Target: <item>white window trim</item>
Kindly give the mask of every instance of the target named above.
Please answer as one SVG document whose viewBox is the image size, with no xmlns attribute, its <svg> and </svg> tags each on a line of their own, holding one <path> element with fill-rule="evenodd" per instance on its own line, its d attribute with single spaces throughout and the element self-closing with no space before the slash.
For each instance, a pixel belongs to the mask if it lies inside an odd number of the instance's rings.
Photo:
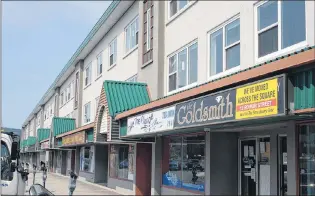
<svg viewBox="0 0 315 197">
<path fill-rule="evenodd" d="M 259 31 L 258 30 L 258 15 L 257 17 L 258 11 L 258 7 L 268 2 L 269 1 L 263 1 L 256 3 L 254 6 L 254 37 L 255 53 L 255 64 L 259 64 L 275 58 L 281 56 L 294 52 L 294 51 L 302 49 L 308 46 L 309 46 L 307 40 L 307 21 L 305 24 L 305 29 L 306 34 L 305 36 L 305 40 L 299 43 L 297 43 L 291 46 L 281 49 L 282 33 L 281 24 L 282 26 L 281 15 L 281 2 L 283 1 L 278 1 L 278 18 L 277 23 L 275 23 Z M 278 51 L 276 51 L 267 55 L 260 57 L 258 57 L 258 33 L 269 29 L 275 26 L 276 25 L 278 25 Z M 307 5 L 307 1 L 305 1 L 305 9 L 306 9 Z M 305 17 L 306 15 L 307 10 L 305 10 Z M 306 16 L 305 19 L 306 21 Z"/>
<path fill-rule="evenodd" d="M 151 6 L 147 11 L 147 25 L 146 23 L 147 27 L 147 31 L 146 44 L 147 42 L 146 46 L 146 50 L 149 51 L 151 48 L 151 32 L 150 34 L 151 30 L 151 16 L 152 18 L 151 13 Z"/>
<path fill-rule="evenodd" d="M 84 106 L 84 111 L 83 115 L 84 117 L 83 116 L 84 124 L 86 124 L 91 122 L 91 102 L 87 102 Z M 86 106 L 89 105 L 89 108 L 90 111 L 89 114 L 90 112 L 89 116 L 90 114 L 89 121 L 86 121 Z"/>
<path fill-rule="evenodd" d="M 190 0 L 186 5 L 186 6 L 179 10 L 172 16 L 170 15 L 171 11 L 170 13 L 171 5 L 170 7 L 171 0 L 169 0 L 167 3 L 167 18 L 166 25 L 167 25 L 173 21 L 175 19 L 189 8 L 195 3 L 199 0 Z"/>
<path fill-rule="evenodd" d="M 240 40 L 226 47 L 225 44 L 225 27 L 229 24 L 233 22 L 238 19 L 240 20 L 240 27 L 241 25 L 240 14 L 237 14 L 228 20 L 224 22 L 218 26 L 211 30 L 207 32 L 207 71 L 208 81 L 209 81 L 226 76 L 232 74 L 241 70 L 241 62 L 242 56 L 240 51 L 240 65 L 227 70 L 226 69 L 226 49 L 227 49 L 235 45 L 240 44 L 241 46 L 241 31 L 240 34 Z M 210 72 L 211 70 L 210 64 L 211 62 L 210 56 L 211 50 L 211 34 L 212 34 L 221 29 L 222 27 L 223 33 L 222 31 L 223 37 L 223 72 L 213 75 L 212 76 Z"/>
<path fill-rule="evenodd" d="M 197 43 L 198 44 L 198 39 L 194 39 L 194 40 L 190 42 L 184 46 L 167 56 L 166 61 L 167 62 L 166 67 L 167 65 L 166 72 L 167 70 L 166 79 L 166 86 L 167 84 L 166 91 L 167 89 L 166 95 L 170 95 L 184 90 L 187 89 L 191 88 L 198 85 L 199 84 L 198 79 L 198 71 L 197 74 L 197 81 L 193 83 L 187 85 L 183 87 L 170 91 L 169 90 L 169 76 L 175 72 L 169 73 L 169 58 L 177 54 L 177 67 L 178 65 L 178 53 L 184 49 L 186 48 L 187 50 L 187 60 L 189 55 L 189 53 L 188 48 L 189 50 L 189 47 Z M 198 58 L 198 65 L 197 65 L 199 68 L 199 55 Z M 187 72 L 187 81 L 188 79 L 188 70 Z M 198 51 L 199 46 L 198 45 L 197 51 Z M 178 67 L 176 72 L 178 73 Z M 187 62 L 187 67 L 188 65 L 188 60 Z M 178 74 L 177 75 L 178 77 Z"/>
<path fill-rule="evenodd" d="M 108 46 L 109 51 L 107 52 L 109 52 L 108 59 L 109 65 L 108 63 L 109 67 L 110 68 L 111 68 L 115 66 L 117 62 L 117 45 L 118 41 L 117 43 L 117 37 L 115 37 L 109 44 L 109 48 Z M 114 64 L 110 64 L 111 49 L 112 44 L 115 42 L 116 40 L 116 47 L 114 51 L 115 54 L 116 52 L 116 58 L 114 62 L 112 63 Z"/>
<path fill-rule="evenodd" d="M 103 56 L 103 51 L 99 53 L 96 57 L 97 68 L 96 69 L 97 77 L 96 81 L 100 76 L 102 76 L 103 71 L 104 73 L 103 66 L 104 66 L 103 63 L 103 58 L 102 54 Z M 100 69 L 99 70 L 98 58 L 101 57 L 102 73 L 99 73 Z"/>
<path fill-rule="evenodd" d="M 91 71 L 91 67 L 92 63 L 90 63 L 85 67 L 84 72 L 84 86 L 85 88 L 89 86 L 90 84 L 91 86 L 91 80 L 92 82 L 91 77 L 92 79 L 91 75 L 92 77 Z M 86 79 L 87 75 L 87 72 L 86 71 L 89 67 L 89 83 L 87 84 L 85 84 Z"/>
<path fill-rule="evenodd" d="M 139 43 L 137 43 L 136 45 L 128 50 L 127 49 L 126 45 L 127 43 L 127 30 L 135 21 L 136 23 L 137 18 L 138 20 L 139 23 L 139 17 L 138 14 L 124 29 L 124 48 L 125 56 L 126 56 L 136 49 L 137 47 L 138 49 L 138 45 Z M 139 42 L 139 24 L 138 22 L 138 42 Z M 137 33 L 136 31 L 135 34 Z"/>
</svg>

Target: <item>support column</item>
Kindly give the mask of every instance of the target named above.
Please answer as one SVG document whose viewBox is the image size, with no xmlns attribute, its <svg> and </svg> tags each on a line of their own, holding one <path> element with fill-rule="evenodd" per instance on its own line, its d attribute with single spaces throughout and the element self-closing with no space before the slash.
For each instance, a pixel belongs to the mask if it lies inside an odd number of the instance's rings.
<svg viewBox="0 0 315 197">
<path fill-rule="evenodd" d="M 60 87 L 57 87 L 55 90 L 55 94 L 54 103 L 55 101 L 54 110 L 54 115 L 55 117 L 59 117 L 59 99 L 60 91 Z"/>
<path fill-rule="evenodd" d="M 296 126 L 294 122 L 290 122 L 289 124 L 288 122 L 287 133 L 287 171 L 288 169 L 287 178 L 287 183 L 288 191 L 287 195 L 298 195 L 297 192 L 297 174 L 296 170 L 297 168 L 297 162 L 296 164 L 297 158 L 297 148 L 298 144 L 296 142 L 297 138 L 297 134 L 295 130 L 295 126 Z"/>
<path fill-rule="evenodd" d="M 210 175 L 211 177 L 210 172 L 210 150 L 211 152 L 210 145 L 210 132 L 206 132 L 205 140 L 206 144 L 205 157 L 205 184 L 204 182 L 205 186 L 205 196 L 210 195 Z"/>
<path fill-rule="evenodd" d="M 270 146 L 271 144 L 270 150 L 271 148 L 270 157 L 270 195 L 275 196 L 279 195 L 278 194 L 278 135 L 276 132 L 272 132 L 270 138 Z"/>
<path fill-rule="evenodd" d="M 163 146 L 162 145 L 162 138 L 160 137 L 156 137 L 156 141 L 155 144 L 152 144 L 152 161 L 151 186 L 151 195 L 161 195 L 161 189 L 162 171 L 162 165 L 161 167 L 162 161 L 162 150 Z"/>
<path fill-rule="evenodd" d="M 81 60 L 76 64 L 76 70 L 79 71 L 79 83 L 78 98 L 79 96 L 78 102 L 78 106 L 77 111 L 78 109 L 77 118 L 77 127 L 81 127 L 82 125 L 82 111 L 83 105 L 82 101 L 83 97 L 83 88 L 84 82 L 83 78 L 84 66 L 84 62 L 85 61 Z"/>
<path fill-rule="evenodd" d="M 40 128 L 43 128 L 44 126 L 44 105 L 41 105 L 40 119 Z"/>
</svg>

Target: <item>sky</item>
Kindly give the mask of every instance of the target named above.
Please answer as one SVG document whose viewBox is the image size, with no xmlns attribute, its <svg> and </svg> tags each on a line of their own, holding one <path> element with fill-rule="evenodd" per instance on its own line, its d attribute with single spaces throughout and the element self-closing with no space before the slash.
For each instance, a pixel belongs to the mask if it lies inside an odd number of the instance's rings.
<svg viewBox="0 0 315 197">
<path fill-rule="evenodd" d="M 2 4 L 2 122 L 4 127 L 20 128 L 41 98 L 48 89 L 62 69 L 104 12 L 111 2 L 109 1 L 9 1 L 4 1 Z"/>
</svg>

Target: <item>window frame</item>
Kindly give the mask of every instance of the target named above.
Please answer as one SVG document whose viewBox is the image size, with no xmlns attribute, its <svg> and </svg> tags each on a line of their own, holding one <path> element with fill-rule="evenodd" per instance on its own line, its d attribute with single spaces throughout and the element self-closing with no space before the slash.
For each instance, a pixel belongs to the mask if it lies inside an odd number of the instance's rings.
<svg viewBox="0 0 315 197">
<path fill-rule="evenodd" d="M 174 52 L 167 56 L 166 60 L 167 64 L 166 63 L 167 68 L 166 69 L 167 72 L 166 79 L 167 84 L 166 82 L 167 88 L 166 86 L 167 94 L 168 95 L 170 95 L 183 90 L 188 89 L 197 85 L 198 85 L 198 69 L 197 72 L 197 81 L 180 88 L 174 89 L 176 90 L 169 91 L 169 76 L 175 73 L 178 73 L 178 58 L 178 54 L 185 49 L 187 50 L 187 58 L 186 56 L 187 63 L 186 67 L 187 71 L 187 84 L 188 82 L 188 78 L 189 74 L 188 73 L 189 63 L 188 59 L 189 55 L 189 47 L 195 44 L 197 44 L 198 45 L 197 50 L 197 55 L 198 53 L 199 47 L 198 43 L 198 39 L 197 38 L 182 47 Z M 176 72 L 169 73 L 169 59 L 174 56 L 175 54 L 177 57 L 177 68 Z M 199 66 L 199 55 L 198 58 L 198 62 L 197 69 Z M 177 75 L 176 82 L 178 81 L 178 74 Z"/>
<path fill-rule="evenodd" d="M 97 79 L 98 78 L 102 75 L 103 71 L 103 56 L 102 55 L 103 51 L 99 53 L 96 57 L 97 67 L 96 69 L 97 73 L 96 71 L 97 75 Z M 97 60 L 101 59 L 101 63 L 99 66 L 99 61 Z M 101 69 L 102 72 L 100 72 Z"/>
<path fill-rule="evenodd" d="M 132 19 L 130 23 L 124 28 L 124 36 L 125 40 L 124 45 L 124 49 L 125 55 L 127 55 L 133 51 L 137 48 L 138 48 L 139 42 L 139 15 L 136 16 L 136 17 Z M 138 22 L 135 27 L 136 27 L 135 32 L 135 39 L 136 39 L 135 41 L 136 45 L 132 47 L 130 47 L 129 51 L 127 48 L 127 42 L 128 44 L 127 37 L 127 31 L 129 28 L 130 32 L 130 37 L 129 37 L 131 40 L 131 35 L 132 25 Z"/>
<path fill-rule="evenodd" d="M 168 20 L 167 24 L 177 17 L 191 6 L 199 0 L 186 0 L 188 1 L 186 5 L 183 8 L 179 9 L 179 0 L 175 0 L 173 1 L 177 1 L 177 9 L 176 13 L 174 13 L 171 17 L 171 2 L 174 0 L 168 0 L 167 5 L 167 15 Z"/>
<path fill-rule="evenodd" d="M 63 99 L 64 95 L 64 91 L 63 90 L 60 94 L 60 106 L 61 108 L 64 104 L 64 97 Z"/>
<path fill-rule="evenodd" d="M 266 27 L 261 30 L 258 30 L 258 8 L 268 2 L 268 0 L 263 0 L 265 1 L 260 1 L 255 4 L 254 5 L 254 44 L 255 62 L 256 64 L 261 63 L 279 56 L 304 48 L 308 46 L 307 41 L 307 11 L 306 9 L 307 5 L 307 1 L 303 1 L 305 2 L 305 40 L 285 48 L 282 48 L 281 43 L 282 45 L 282 19 L 281 15 L 282 13 L 281 8 L 282 10 L 282 4 L 281 6 L 282 1 L 277 1 L 278 5 L 277 4 L 278 14 L 278 19 L 276 25 L 275 23 Z M 266 31 L 276 26 L 277 26 L 278 28 L 278 50 L 276 51 L 261 57 L 258 57 L 258 47 L 259 49 L 258 40 L 258 34 Z"/>
<path fill-rule="evenodd" d="M 91 72 L 91 65 L 93 64 L 89 63 L 85 68 L 84 71 L 85 75 L 84 76 L 84 86 L 85 88 L 89 86 L 90 85 L 91 85 L 92 78 L 91 75 L 92 77 Z M 86 82 L 86 78 L 89 77 L 88 80 L 89 78 L 88 82 L 89 81 L 87 85 Z M 89 70 L 89 75 L 87 75 L 87 70 Z"/>
<path fill-rule="evenodd" d="M 78 97 L 79 93 L 79 88 L 80 78 L 80 74 L 78 70 L 75 75 L 75 81 L 74 79 L 75 83 L 75 91 L 74 95 L 75 94 L 74 96 L 75 100 L 74 104 L 74 108 L 77 108 L 78 106 L 79 95 Z"/>
<path fill-rule="evenodd" d="M 108 62 L 109 60 L 109 68 L 110 68 L 114 67 L 117 63 L 117 37 L 115 37 L 109 44 L 109 54 L 108 58 L 109 56 Z M 113 54 L 112 54 L 111 53 L 111 48 L 114 43 L 115 43 L 115 46 Z M 114 55 L 113 56 L 113 62 L 111 65 L 110 60 L 111 55 Z"/>
<path fill-rule="evenodd" d="M 241 59 L 242 61 L 241 54 L 241 50 L 240 53 L 240 65 L 227 70 L 226 69 L 226 50 L 235 46 L 239 44 L 241 48 L 241 21 L 240 14 L 238 14 L 225 21 L 216 27 L 207 32 L 207 71 L 208 81 L 216 79 L 239 71 L 241 68 Z M 214 75 L 211 75 L 211 48 L 211 35 L 215 33 L 222 29 L 223 40 L 222 44 L 223 48 L 223 71 Z M 225 46 L 226 40 L 225 42 L 226 39 L 225 32 L 226 34 L 225 27 L 239 19 L 240 21 L 240 37 L 239 41 L 233 43 L 228 46 Z"/>
<path fill-rule="evenodd" d="M 91 121 L 91 102 L 87 102 L 84 106 L 84 114 L 83 112 L 84 118 L 84 123 L 90 123 Z M 89 106 L 89 118 L 87 118 L 87 112 L 86 107 Z"/>
<path fill-rule="evenodd" d="M 147 12 L 146 16 L 147 16 L 146 20 L 147 19 L 146 27 L 147 25 L 146 29 L 147 27 L 146 45 L 146 49 L 148 52 L 151 48 L 151 17 L 152 19 L 151 11 L 152 7 L 148 8 L 146 12 Z"/>
<path fill-rule="evenodd" d="M 139 74 L 136 74 L 132 76 L 125 80 L 127 82 L 137 82 L 138 80 L 137 81 L 138 75 Z"/>
</svg>

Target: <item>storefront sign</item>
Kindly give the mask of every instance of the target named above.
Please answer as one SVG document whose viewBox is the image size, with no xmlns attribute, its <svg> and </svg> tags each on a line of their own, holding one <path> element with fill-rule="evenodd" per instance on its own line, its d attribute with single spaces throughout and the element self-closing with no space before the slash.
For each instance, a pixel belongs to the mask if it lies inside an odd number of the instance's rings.
<svg viewBox="0 0 315 197">
<path fill-rule="evenodd" d="M 276 115 L 283 115 L 285 112 L 284 76 L 279 77 L 248 85 L 228 90 L 203 97 L 192 100 L 176 105 L 175 115 L 174 128 L 179 128 L 192 126 L 203 125 L 227 122 L 238 120 L 266 117 Z"/>
<path fill-rule="evenodd" d="M 43 149 L 48 149 L 50 147 L 50 143 L 51 142 L 47 141 L 45 142 L 44 142 L 40 144 L 42 150 Z"/>
<path fill-rule="evenodd" d="M 85 142 L 85 131 L 81 131 L 83 132 L 80 132 L 66 136 L 62 138 L 62 145 L 65 146 L 80 144 L 84 144 Z"/>
<path fill-rule="evenodd" d="M 174 118 L 175 112 L 175 106 L 174 106 L 152 112 L 137 116 L 129 118 L 128 118 L 127 122 L 128 126 L 127 131 L 127 135 L 135 135 L 140 134 L 157 132 L 162 131 L 169 130 L 173 129 Z"/>
</svg>

